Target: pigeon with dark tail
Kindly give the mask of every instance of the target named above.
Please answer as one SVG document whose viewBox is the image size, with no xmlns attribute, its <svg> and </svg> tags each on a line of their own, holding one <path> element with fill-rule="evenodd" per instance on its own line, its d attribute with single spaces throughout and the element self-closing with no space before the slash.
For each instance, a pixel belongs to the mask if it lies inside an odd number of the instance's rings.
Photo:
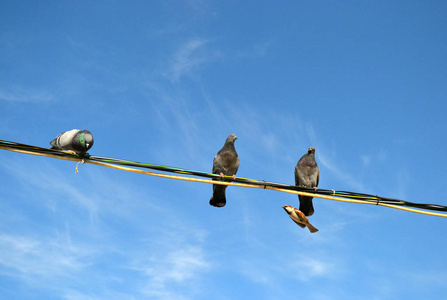
<svg viewBox="0 0 447 300">
<path fill-rule="evenodd" d="M 313 188 L 316 190 L 318 189 L 319 177 L 319 169 L 317 164 L 315 160 L 315 148 L 310 147 L 307 153 L 302 156 L 296 165 L 295 170 L 295 185 L 299 187 Z M 314 209 L 312 201 L 313 197 L 298 195 L 300 203 L 299 210 L 304 213 L 305 216 L 310 216 L 314 213 Z"/>
<path fill-rule="evenodd" d="M 235 149 L 234 143 L 237 138 L 235 134 L 230 134 L 227 138 L 224 145 L 214 158 L 212 172 L 214 174 L 218 174 L 222 177 L 212 180 L 224 180 L 224 175 L 230 176 L 234 179 L 239 167 L 239 163 L 240 163 L 238 155 Z M 209 202 L 211 206 L 220 207 L 224 207 L 226 204 L 226 200 L 225 191 L 228 185 L 223 185 L 213 184 L 213 194 Z"/>
</svg>

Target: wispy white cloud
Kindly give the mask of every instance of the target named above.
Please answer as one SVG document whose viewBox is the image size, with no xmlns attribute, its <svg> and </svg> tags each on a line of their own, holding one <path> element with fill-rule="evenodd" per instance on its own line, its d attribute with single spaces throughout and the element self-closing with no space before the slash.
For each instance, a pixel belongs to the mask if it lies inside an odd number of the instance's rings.
<svg viewBox="0 0 447 300">
<path fill-rule="evenodd" d="M 268 39 L 255 43 L 244 49 L 239 50 L 234 56 L 234 58 L 239 59 L 253 59 L 262 58 L 268 55 L 269 52 L 272 46 L 273 44 L 274 46 L 275 39 L 271 38 L 266 38 Z"/>
<path fill-rule="evenodd" d="M 361 155 L 360 158 L 362 162 L 363 166 L 367 167 L 371 163 L 372 157 L 369 155 Z"/>
<path fill-rule="evenodd" d="M 336 165 L 334 161 L 330 159 L 324 151 L 319 151 L 317 155 L 318 161 L 323 166 L 335 175 L 339 180 L 343 182 L 348 186 L 352 188 L 357 191 L 366 192 L 366 188 L 365 188 L 364 184 L 357 180 L 356 177 L 348 172 L 344 171 L 342 167 Z"/>
<path fill-rule="evenodd" d="M 209 40 L 200 38 L 194 38 L 189 40 L 180 46 L 174 54 L 170 61 L 166 71 L 164 72 L 164 76 L 168 78 L 171 82 L 177 82 L 182 76 L 190 74 L 195 69 L 200 66 L 205 64 L 212 60 L 216 58 L 216 53 L 212 53 L 206 50 L 206 46 L 209 42 Z"/>
<path fill-rule="evenodd" d="M 41 199 L 39 211 L 30 215 L 27 211 L 18 212 L 12 217 L 18 230 L 0 233 L 0 274 L 14 278 L 19 278 L 26 283 L 47 290 L 66 299 L 78 299 L 101 298 L 107 296 L 123 299 L 137 297 L 172 299 L 199 293 L 198 287 L 202 274 L 209 271 L 211 264 L 208 260 L 204 246 L 207 235 L 206 231 L 193 227 L 186 220 L 178 221 L 175 216 L 166 212 L 173 208 L 168 204 L 159 207 L 144 196 L 102 174 L 90 170 L 89 164 L 82 166 L 79 174 L 66 176 L 44 160 L 39 160 L 38 167 L 25 159 L 18 161 L 3 159 L 0 167 L 12 174 L 30 190 L 36 199 Z M 90 285 L 89 278 L 97 275 L 104 263 L 113 270 L 109 275 L 99 280 L 95 288 L 82 288 Z M 129 282 L 122 292 L 110 287 L 117 283 L 122 284 L 129 272 L 135 275 L 135 270 L 139 274 L 134 282 Z M 115 225 L 117 218 L 132 232 L 131 237 L 117 233 Z M 53 228 L 46 223 L 37 214 L 49 214 Z M 89 227 L 83 210 L 94 216 Z M 79 186 L 79 182 L 86 183 L 85 178 L 92 180 L 93 189 L 87 185 Z M 140 234 L 147 234 L 149 230 L 151 238 L 146 240 Z M 62 203 L 52 203 L 54 198 L 62 199 Z M 58 287 L 44 283 L 48 279 Z M 112 269 L 120 269 L 125 271 L 117 273 Z M 76 282 L 68 280 L 71 275 Z M 166 213 L 166 218 L 157 217 Z M 0 222 L 0 228 L 4 227 L 4 222 Z M 74 287 L 82 287 L 78 292 Z M 172 290 L 174 285 L 179 291 Z M 77 178 L 77 185 L 72 184 Z M 62 229 L 60 221 L 64 222 Z"/>
<path fill-rule="evenodd" d="M 201 132 L 197 120 L 197 112 L 195 111 L 191 101 L 175 91 L 171 89 L 167 89 L 160 85 L 151 85 L 151 89 L 156 92 L 157 97 L 156 101 L 151 102 L 153 111 L 158 123 L 164 124 L 158 129 L 162 132 L 172 132 L 173 128 L 179 134 L 175 136 L 170 135 L 170 140 L 176 140 L 176 147 L 182 144 L 183 152 L 187 157 L 197 157 L 199 145 L 198 144 L 202 140 L 200 137 Z M 173 149 L 169 148 L 157 153 L 163 157 L 158 158 L 164 160 L 168 157 L 176 157 L 178 152 L 178 148 Z M 172 143 L 167 145 L 172 146 Z M 176 151 L 171 153 L 170 151 Z"/>
<path fill-rule="evenodd" d="M 333 277 L 337 270 L 335 263 L 331 260 L 318 258 L 312 258 L 308 256 L 304 256 L 306 259 L 297 259 L 290 264 L 289 269 L 292 275 L 301 281 L 307 281 L 311 280 L 316 277 L 325 278 L 329 278 Z"/>
<path fill-rule="evenodd" d="M 267 55 L 268 51 L 273 43 L 273 40 L 267 40 L 267 41 L 260 43 L 256 44 L 254 48 L 255 51 L 254 52 L 256 55 L 262 57 Z"/>
<path fill-rule="evenodd" d="M 17 159 L 19 160 L 8 160 L 8 163 L 2 164 L 10 173 L 19 178 L 21 182 L 31 186 L 39 191 L 43 194 L 47 193 L 49 195 L 57 195 L 56 199 L 65 199 L 71 201 L 74 205 L 79 206 L 87 210 L 90 216 L 90 220 L 93 222 L 97 216 L 99 208 L 97 204 L 83 189 L 78 187 L 68 180 L 67 175 L 63 174 L 48 163 L 44 162 L 39 166 L 32 164 L 23 164 L 24 160 Z M 54 197 L 48 197 L 44 203 L 44 204 L 53 209 L 55 209 Z"/>
<path fill-rule="evenodd" d="M 151 257 L 144 270 L 145 275 L 149 277 L 148 284 L 144 290 L 145 294 L 157 296 L 160 295 L 166 296 L 173 292 L 170 287 L 173 285 L 182 285 L 186 283 L 190 284 L 192 279 L 208 269 L 210 265 L 205 259 L 203 251 L 201 247 L 188 245 L 190 246 L 184 246 L 179 249 L 171 250 L 164 254 Z M 171 296 L 179 294 L 175 293 Z"/>
<path fill-rule="evenodd" d="M 312 143 L 317 149 L 316 154 L 317 162 L 328 170 L 338 178 L 338 179 L 357 191 L 366 192 L 365 186 L 353 175 L 346 171 L 345 171 L 343 167 L 335 163 L 335 160 L 330 157 L 329 152 L 327 148 L 319 139 L 312 124 L 306 124 L 306 130 L 307 134 Z"/>
<path fill-rule="evenodd" d="M 200 15 L 213 16 L 217 14 L 214 10 L 214 8 L 210 2 L 209 1 L 201 0 L 187 0 L 186 2 L 193 11 L 196 14 Z"/>
<path fill-rule="evenodd" d="M 341 280 L 345 274 L 343 270 L 343 264 L 338 261 L 338 258 L 332 255 L 322 255 L 313 250 L 310 252 L 305 246 L 300 248 L 300 256 L 294 255 L 288 251 L 282 252 L 282 256 L 278 256 L 270 257 L 268 261 L 259 257 L 255 262 L 252 258 L 240 263 L 240 272 L 253 282 L 261 285 L 267 290 L 274 291 L 285 285 L 283 280 L 287 279 L 288 284 L 292 283 L 298 285 L 323 279 L 337 279 Z"/>
<path fill-rule="evenodd" d="M 371 283 L 369 288 L 372 299 L 395 299 L 403 296 L 410 295 L 414 296 L 419 295 L 432 299 L 439 299 L 433 294 L 445 292 L 445 283 L 447 279 L 447 273 L 441 266 L 437 267 L 426 263 L 422 266 L 420 261 L 412 264 L 409 264 L 399 260 L 393 261 L 392 262 L 383 260 L 383 258 L 375 258 L 371 257 L 366 259 L 362 262 L 362 268 L 368 271 L 364 275 L 366 280 Z M 387 273 L 386 279 L 382 275 L 385 269 Z"/>
<path fill-rule="evenodd" d="M 0 101 L 15 102 L 37 103 L 44 102 L 48 102 L 53 100 L 54 96 L 50 93 L 46 91 L 38 91 L 31 88 L 16 87 L 8 90 L 0 88 Z"/>
<path fill-rule="evenodd" d="M 397 181 L 395 190 L 396 196 L 402 199 L 407 199 L 408 195 L 409 187 L 411 181 L 411 177 L 410 173 L 407 169 L 406 166 L 400 166 L 396 172 L 396 181 Z"/>
<path fill-rule="evenodd" d="M 444 287 L 445 289 L 445 284 L 447 280 L 447 272 L 444 270 L 435 270 L 428 268 L 429 269 L 415 270 L 407 270 L 399 275 L 403 278 L 402 279 L 409 283 L 411 282 L 410 286 L 416 289 L 420 290 L 424 290 L 428 287 L 435 288 Z"/>
<path fill-rule="evenodd" d="M 363 167 L 368 168 L 366 167 L 371 167 L 372 164 L 383 163 L 387 158 L 387 154 L 386 150 L 382 147 L 375 151 L 377 152 L 372 152 L 368 153 L 360 154 L 360 160 L 362 163 Z"/>
<path fill-rule="evenodd" d="M 212 264 L 206 254 L 204 247 L 206 232 L 192 228 L 178 222 L 173 223 L 177 223 L 176 230 L 168 230 L 158 239 L 156 243 L 153 242 L 147 247 L 145 252 L 139 254 L 137 259 L 131 264 L 133 269 L 143 274 L 147 279 L 142 288 L 141 293 L 152 298 L 167 299 L 186 299 L 195 294 L 200 292 L 197 287 L 201 281 L 201 276 L 206 273 L 211 269 Z"/>
<path fill-rule="evenodd" d="M 27 279 L 32 281 L 33 277 L 36 276 L 47 278 L 55 278 L 61 276 L 67 276 L 68 274 L 82 270 L 86 265 L 84 258 L 92 254 L 88 249 L 74 246 L 72 243 L 68 243 L 64 237 L 51 237 L 47 238 L 27 236 L 13 235 L 2 233 L 0 236 L 0 264 L 2 267 L 0 272 Z"/>
</svg>

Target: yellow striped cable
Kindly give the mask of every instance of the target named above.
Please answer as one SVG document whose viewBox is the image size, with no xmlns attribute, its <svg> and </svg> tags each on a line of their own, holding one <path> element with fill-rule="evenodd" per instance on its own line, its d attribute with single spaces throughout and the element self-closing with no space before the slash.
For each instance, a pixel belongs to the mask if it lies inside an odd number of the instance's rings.
<svg viewBox="0 0 447 300">
<path fill-rule="evenodd" d="M 153 176 L 164 178 L 188 181 L 231 186 L 254 188 L 267 189 L 287 193 L 320 198 L 330 200 L 352 203 L 376 205 L 422 214 L 441 217 L 447 217 L 447 214 L 431 212 L 388 204 L 377 202 L 367 202 L 359 200 L 345 199 L 338 197 L 324 195 L 304 192 L 300 191 L 284 189 L 270 186 L 256 185 L 235 182 L 219 181 L 207 179 L 203 179 L 165 174 L 148 171 L 106 163 L 93 161 L 86 159 L 83 162 L 87 163 L 110 168 L 131 172 Z M 38 153 L 25 150 L 13 149 L 0 146 L 0 149 L 27 154 L 42 156 L 60 159 L 81 162 L 82 158 L 63 156 L 54 155 L 46 153 Z"/>
</svg>

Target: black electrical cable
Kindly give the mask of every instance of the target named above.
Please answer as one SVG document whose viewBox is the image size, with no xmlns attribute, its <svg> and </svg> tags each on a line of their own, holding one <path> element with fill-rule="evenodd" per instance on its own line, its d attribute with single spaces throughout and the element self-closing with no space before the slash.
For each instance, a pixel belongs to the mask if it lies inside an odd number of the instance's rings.
<svg viewBox="0 0 447 300">
<path fill-rule="evenodd" d="M 82 159 L 85 161 L 94 161 L 103 163 L 148 169 L 166 172 L 175 173 L 214 179 L 220 179 L 220 175 L 174 167 L 125 160 L 91 155 L 87 154 L 80 156 L 63 151 L 24 144 L 10 141 L 0 140 L 0 148 L 6 150 L 14 151 L 13 149 L 20 151 L 25 151 L 33 153 L 48 154 L 59 157 L 63 157 L 73 159 Z M 234 179 L 229 176 L 226 180 L 250 185 L 259 186 L 264 188 L 269 187 L 324 195 L 333 196 L 360 201 L 367 203 L 379 203 L 396 206 L 403 206 L 434 211 L 447 211 L 447 207 L 442 205 L 417 203 L 402 200 L 383 197 L 375 195 L 345 191 L 339 191 L 323 189 L 304 188 L 291 185 L 265 181 L 266 180 L 255 180 L 246 178 L 238 177 Z"/>
</svg>

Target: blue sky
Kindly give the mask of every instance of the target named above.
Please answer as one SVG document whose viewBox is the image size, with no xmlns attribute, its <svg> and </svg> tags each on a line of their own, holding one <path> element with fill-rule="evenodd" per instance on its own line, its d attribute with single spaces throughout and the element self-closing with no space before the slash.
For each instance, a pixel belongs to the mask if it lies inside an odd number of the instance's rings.
<svg viewBox="0 0 447 300">
<path fill-rule="evenodd" d="M 370 193 L 417 202 L 447 205 L 442 189 L 445 183 L 447 116 L 447 4 L 441 1 L 189 1 L 1 1 L 0 6 L 0 138 L 45 147 L 61 132 L 75 128 L 91 130 L 95 139 L 91 154 L 211 172 L 213 158 L 231 132 L 237 135 L 236 147 L 241 161 L 238 176 L 292 184 L 295 163 L 313 145 L 320 170 L 320 188 Z M 321 231 L 313 235 L 295 225 L 280 207 L 286 204 L 298 206 L 297 196 L 273 191 L 232 187 L 227 189 L 227 207 L 220 209 L 209 206 L 212 186 L 145 176 L 86 164 L 75 174 L 76 163 L 0 150 L 0 295 L 6 299 L 280 299 L 288 297 L 311 299 L 443 299 L 447 291 L 446 220 L 387 208 L 314 199 L 315 213 L 309 220 Z"/>
</svg>

